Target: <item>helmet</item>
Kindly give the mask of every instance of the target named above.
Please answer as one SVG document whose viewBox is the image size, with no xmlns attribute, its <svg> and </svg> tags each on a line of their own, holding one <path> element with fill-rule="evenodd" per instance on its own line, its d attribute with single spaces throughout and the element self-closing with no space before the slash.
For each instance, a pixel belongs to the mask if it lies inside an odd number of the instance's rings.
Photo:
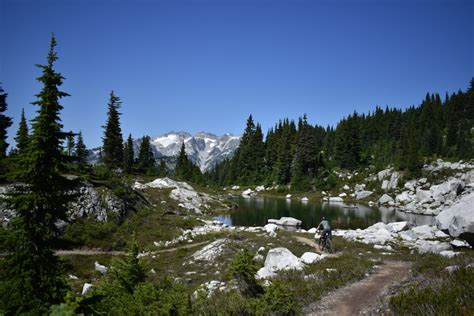
<svg viewBox="0 0 474 316">
<path fill-rule="evenodd" d="M 323 216 L 322 219 L 323 220 L 327 219 Z"/>
</svg>

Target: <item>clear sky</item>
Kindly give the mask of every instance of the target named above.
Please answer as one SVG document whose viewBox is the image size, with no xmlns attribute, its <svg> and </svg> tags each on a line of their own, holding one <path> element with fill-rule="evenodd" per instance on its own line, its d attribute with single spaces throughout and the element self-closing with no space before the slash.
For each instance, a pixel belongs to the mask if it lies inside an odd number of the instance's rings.
<svg viewBox="0 0 474 316">
<path fill-rule="evenodd" d="M 8 115 L 15 117 L 14 125 L 9 131 L 10 136 L 16 132 L 22 107 L 31 120 L 36 109 L 30 104 L 41 87 L 35 79 L 41 73 L 33 64 L 45 62 L 51 32 L 55 33 L 58 43 L 59 60 L 56 67 L 66 78 L 62 89 L 72 95 L 63 100 L 62 118 L 66 130 L 82 131 L 88 148 L 100 145 L 110 90 L 114 90 L 123 102 L 121 122 L 124 136 L 158 135 L 172 130 L 193 132 L 204 131 L 222 134 L 227 132 L 241 134 L 247 117 L 251 112 L 265 130 L 284 117 L 296 118 L 306 112 L 312 124 L 336 124 L 340 118 L 355 111 L 367 112 L 377 105 L 403 107 L 418 104 L 427 92 L 451 92 L 466 88 L 474 73 L 474 1 L 463 0 L 390 1 L 386 0 L 358 1 L 197 0 L 193 1 L 45 0 L 0 0 L 0 80 L 8 94 Z"/>
</svg>

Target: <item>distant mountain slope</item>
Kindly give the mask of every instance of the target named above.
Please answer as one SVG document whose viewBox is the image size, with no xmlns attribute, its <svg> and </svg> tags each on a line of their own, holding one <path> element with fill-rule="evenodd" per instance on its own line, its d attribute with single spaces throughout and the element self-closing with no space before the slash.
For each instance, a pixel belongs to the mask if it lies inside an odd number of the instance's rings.
<svg viewBox="0 0 474 316">
<path fill-rule="evenodd" d="M 168 164 L 173 164 L 176 159 L 171 159 L 178 155 L 182 144 L 184 142 L 187 155 L 203 172 L 207 171 L 226 158 L 231 156 L 238 147 L 240 143 L 240 136 L 230 134 L 226 134 L 222 136 L 217 136 L 211 133 L 202 132 L 192 135 L 186 132 L 170 132 L 159 136 L 151 137 L 151 143 L 155 158 L 165 157 Z M 94 164 L 99 160 L 100 154 L 100 148 L 96 148 L 89 151 L 89 161 Z M 141 139 L 134 140 L 135 154 L 137 154 L 140 145 Z"/>
</svg>

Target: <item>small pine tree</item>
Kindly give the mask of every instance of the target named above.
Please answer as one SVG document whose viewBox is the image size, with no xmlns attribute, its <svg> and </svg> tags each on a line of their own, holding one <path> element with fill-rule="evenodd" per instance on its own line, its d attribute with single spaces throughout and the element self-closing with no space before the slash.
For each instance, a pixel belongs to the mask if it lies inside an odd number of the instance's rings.
<svg viewBox="0 0 474 316">
<path fill-rule="evenodd" d="M 67 142 L 66 147 L 67 155 L 69 156 L 73 156 L 74 152 L 75 144 L 74 138 L 74 135 L 71 130 L 66 137 Z"/>
<path fill-rule="evenodd" d="M 25 116 L 24 109 L 22 109 L 21 119 L 19 125 L 18 131 L 17 131 L 15 139 L 16 143 L 16 147 L 19 154 L 23 153 L 26 149 L 28 145 L 29 133 L 28 129 L 28 125 Z"/>
<path fill-rule="evenodd" d="M 167 169 L 166 164 L 163 158 L 160 159 L 159 172 L 159 176 L 161 177 L 165 177 L 167 174 Z"/>
<path fill-rule="evenodd" d="M 131 173 L 133 168 L 134 162 L 134 155 L 135 157 L 133 141 L 131 134 L 130 133 L 124 146 L 124 171 L 127 173 Z"/>
<path fill-rule="evenodd" d="M 4 92 L 0 84 L 0 159 L 6 157 L 6 151 L 8 147 L 7 138 L 7 130 L 12 124 L 12 119 L 9 117 L 3 114 L 7 109 L 7 104 L 6 99 L 8 94 Z"/>
<path fill-rule="evenodd" d="M 82 132 L 80 131 L 78 135 L 77 140 L 75 147 L 75 154 L 79 168 L 82 169 L 87 165 L 87 150 L 83 140 Z"/>
<path fill-rule="evenodd" d="M 124 157 L 123 142 L 122 135 L 119 118 L 121 114 L 118 110 L 121 106 L 121 102 L 119 97 L 115 95 L 113 91 L 111 91 L 108 106 L 108 118 L 105 126 L 104 127 L 105 131 L 104 132 L 102 154 L 102 160 L 107 167 L 112 168 L 119 168 L 123 166 L 123 155 Z"/>
<path fill-rule="evenodd" d="M 154 170 L 155 166 L 155 161 L 152 149 L 151 148 L 150 141 L 150 137 L 148 136 L 144 136 L 140 145 L 138 160 L 138 169 L 144 172 L 150 172 Z"/>
</svg>

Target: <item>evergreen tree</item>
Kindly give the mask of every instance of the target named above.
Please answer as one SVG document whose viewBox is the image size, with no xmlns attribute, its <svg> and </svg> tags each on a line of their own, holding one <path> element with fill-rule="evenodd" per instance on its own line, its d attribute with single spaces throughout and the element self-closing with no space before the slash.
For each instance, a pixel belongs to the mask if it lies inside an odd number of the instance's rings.
<svg viewBox="0 0 474 316">
<path fill-rule="evenodd" d="M 152 149 L 151 148 L 150 141 L 150 137 L 145 135 L 142 139 L 140 146 L 138 160 L 138 169 L 144 172 L 149 172 L 154 170 L 155 166 L 155 160 Z"/>
<path fill-rule="evenodd" d="M 6 151 L 8 147 L 7 138 L 7 130 L 12 124 L 12 119 L 9 117 L 3 114 L 7 109 L 7 104 L 6 99 L 8 94 L 4 92 L 0 84 L 0 159 L 6 157 Z"/>
<path fill-rule="evenodd" d="M 75 154 L 77 161 L 78 164 L 81 169 L 87 165 L 87 150 L 83 140 L 82 132 L 80 131 L 78 135 L 76 144 L 75 145 Z"/>
<path fill-rule="evenodd" d="M 53 35 L 46 65 L 38 65 L 42 70 L 42 75 L 37 79 L 44 85 L 33 104 L 39 107 L 37 116 L 32 122 L 32 133 L 27 152 L 19 157 L 20 168 L 14 176 L 16 181 L 21 183 L 6 198 L 7 207 L 16 211 L 16 215 L 9 224 L 10 232 L 6 245 L 5 255 L 0 262 L 0 314 L 31 314 L 40 315 L 48 313 L 50 305 L 59 303 L 63 299 L 67 286 L 62 274 L 62 266 L 53 249 L 58 234 L 57 221 L 66 219 L 67 205 L 71 198 L 70 192 L 74 183 L 61 175 L 66 169 L 66 158 L 60 145 L 65 138 L 60 118 L 61 107 L 59 100 L 69 94 L 58 90 L 63 81 L 63 76 L 52 67 L 58 58 L 55 50 L 56 42 Z"/>
<path fill-rule="evenodd" d="M 165 177 L 167 174 L 167 169 L 166 164 L 163 158 L 160 159 L 159 171 L 159 173 L 158 171 L 160 177 Z"/>
<path fill-rule="evenodd" d="M 189 179 L 192 177 L 192 170 L 189 169 L 190 164 L 189 163 L 187 155 L 185 150 L 185 146 L 184 142 L 183 142 L 178 156 L 175 170 L 175 174 L 180 178 L 184 180 Z"/>
<path fill-rule="evenodd" d="M 129 134 L 127 141 L 124 146 L 124 169 L 126 173 L 131 173 L 134 163 L 134 155 L 135 157 L 134 151 L 133 140 L 131 134 Z"/>
<path fill-rule="evenodd" d="M 354 115 L 350 116 L 346 119 L 341 121 L 338 125 L 336 130 L 335 149 L 335 158 L 339 163 L 342 168 L 354 169 L 359 165 L 360 161 L 360 151 L 361 151 L 359 135 L 359 127 L 357 121 L 358 117 L 356 112 Z"/>
<path fill-rule="evenodd" d="M 75 143 L 74 139 L 74 135 L 72 132 L 68 132 L 70 133 L 66 136 L 67 143 L 66 148 L 67 154 L 68 156 L 72 156 L 74 153 Z"/>
<path fill-rule="evenodd" d="M 24 112 L 24 109 L 22 109 L 21 119 L 19 125 L 18 131 L 17 131 L 15 139 L 16 143 L 16 147 L 19 154 L 21 154 L 24 152 L 28 145 L 29 134 L 28 127 Z"/>
<path fill-rule="evenodd" d="M 106 166 L 110 168 L 119 168 L 123 166 L 123 159 L 124 155 L 122 134 L 120 124 L 119 117 L 121 113 L 117 112 L 121 105 L 121 102 L 119 97 L 115 95 L 113 91 L 111 91 L 108 106 L 108 118 L 105 126 L 104 127 L 105 131 L 104 132 L 102 154 L 102 159 Z"/>
</svg>

